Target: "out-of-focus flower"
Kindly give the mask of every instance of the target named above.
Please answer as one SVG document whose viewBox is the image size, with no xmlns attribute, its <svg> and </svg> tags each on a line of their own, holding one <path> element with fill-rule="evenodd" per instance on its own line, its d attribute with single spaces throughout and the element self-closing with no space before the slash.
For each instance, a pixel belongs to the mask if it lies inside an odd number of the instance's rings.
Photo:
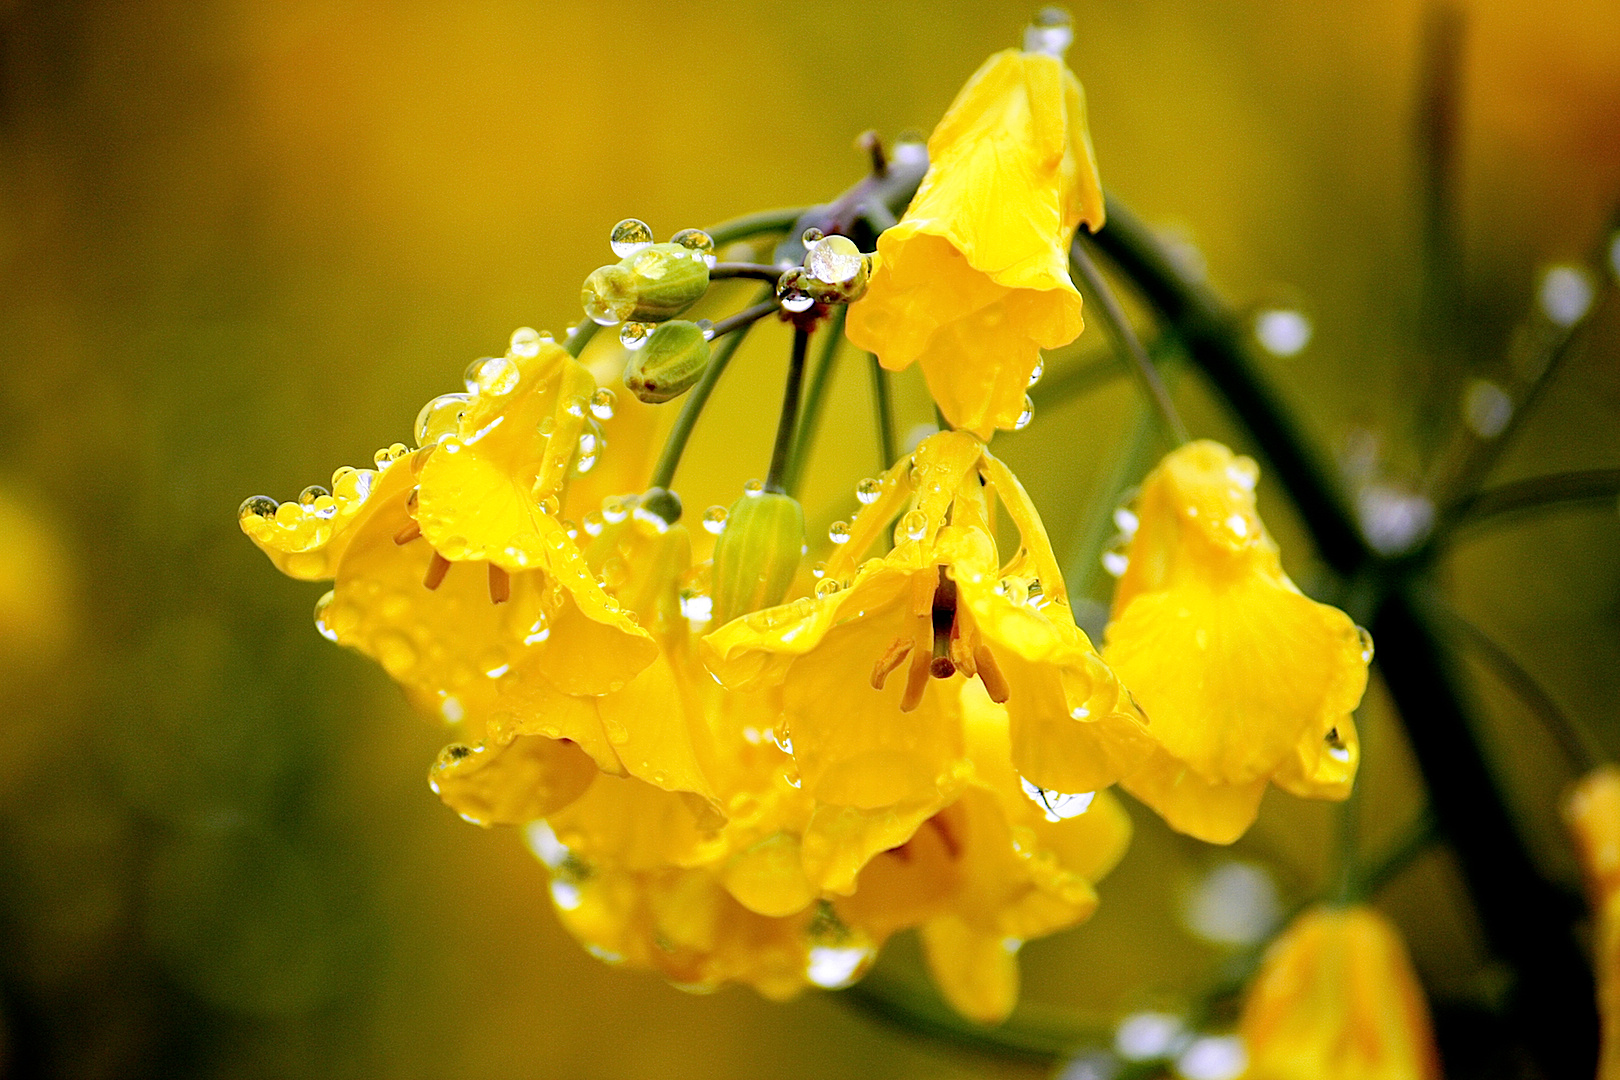
<svg viewBox="0 0 1620 1080">
<path fill-rule="evenodd" d="M 880 236 L 876 264 L 866 297 L 850 307 L 848 335 L 857 346 L 877 353 L 886 368 L 900 370 L 920 361 L 933 397 L 950 423 L 987 439 L 997 427 L 1013 428 L 1024 409 L 1025 391 L 1042 349 L 1066 345 L 1082 332 L 1081 299 L 1068 274 L 1068 247 L 1081 220 L 1094 231 L 1104 223 L 1104 203 L 1088 132 L 1082 88 L 1061 59 L 1042 53 L 1008 50 L 992 56 L 966 84 L 929 139 L 930 169 L 901 222 Z"/>
<path fill-rule="evenodd" d="M 1440 1067 L 1423 992 L 1397 929 L 1371 907 L 1316 908 L 1301 915 L 1271 947 L 1245 1001 L 1239 1025 L 1249 1056 L 1248 1080 L 1439 1080 Z"/>
<path fill-rule="evenodd" d="M 848 539 L 828 562 L 816 596 L 744 616 L 710 633 L 704 642 L 712 671 L 730 687 L 782 686 L 784 720 L 805 789 L 819 804 L 805 840 L 812 880 L 828 891 L 846 893 L 870 854 L 898 845 L 959 794 L 972 769 L 965 755 L 960 687 L 963 678 L 980 680 L 992 700 L 1006 703 L 1011 766 L 1031 783 L 1052 792 L 1092 793 L 1140 765 L 1152 746 L 1127 697 L 1073 620 L 1055 557 L 1028 496 L 1007 468 L 966 432 L 931 436 L 881 480 L 881 492 L 848 527 Z M 1016 556 L 1004 565 L 998 557 L 991 527 L 992 494 L 1015 524 L 1023 542 Z M 825 860 L 822 846 L 833 821 L 866 821 L 864 843 Z M 857 562 L 897 515 L 896 546 L 887 556 Z"/>
<path fill-rule="evenodd" d="M 1305 597 L 1281 569 L 1279 552 L 1256 512 L 1254 463 L 1211 441 L 1198 441 L 1172 452 L 1145 480 L 1134 509 L 1138 524 L 1115 596 L 1103 655 L 1147 715 L 1157 745 L 1146 764 L 1123 780 L 1125 788 L 1152 807 L 1175 829 L 1210 842 L 1231 843 L 1253 823 L 1268 780 L 1299 796 L 1340 800 L 1348 795 L 1360 756 L 1352 714 L 1365 688 L 1372 643 L 1343 612 Z"/>
<path fill-rule="evenodd" d="M 1620 769 L 1608 764 L 1593 771 L 1576 783 L 1565 798 L 1563 809 L 1566 822 L 1575 841 L 1577 854 L 1585 877 L 1589 901 L 1595 925 L 1595 966 L 1602 1035 L 1598 1080 L 1620 1079 Z"/>
</svg>

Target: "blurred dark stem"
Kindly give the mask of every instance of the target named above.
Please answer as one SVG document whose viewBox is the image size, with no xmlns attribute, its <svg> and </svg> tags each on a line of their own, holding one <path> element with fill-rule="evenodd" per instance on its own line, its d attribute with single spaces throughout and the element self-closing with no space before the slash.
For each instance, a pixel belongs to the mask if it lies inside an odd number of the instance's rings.
<svg viewBox="0 0 1620 1080">
<path fill-rule="evenodd" d="M 873 410 L 880 461 L 879 473 L 887 471 L 895 462 L 897 455 L 897 441 L 895 435 L 891 390 L 889 375 L 875 355 L 868 354 L 872 393 Z"/>
<path fill-rule="evenodd" d="M 710 280 L 739 279 L 749 279 L 773 282 L 778 281 L 784 271 L 772 265 L 738 262 L 718 262 L 710 269 Z"/>
<path fill-rule="evenodd" d="M 1456 853 L 1489 944 L 1518 975 L 1509 1007 L 1519 1035 L 1548 1077 L 1591 1075 L 1596 1063 L 1597 1025 L 1591 972 L 1572 932 L 1579 901 L 1541 875 L 1511 814 L 1506 794 L 1487 763 L 1455 664 L 1438 643 L 1424 599 L 1429 588 L 1426 559 L 1385 559 L 1370 551 L 1349 515 L 1332 473 L 1321 462 L 1286 406 L 1247 353 L 1240 324 L 1207 287 L 1181 273 L 1152 234 L 1127 208 L 1110 198 L 1107 227 L 1090 242 L 1107 255 L 1185 342 L 1190 356 L 1244 426 L 1296 504 L 1325 561 L 1367 596 L 1380 673 L 1395 703 L 1425 779 L 1432 807 Z"/>
<path fill-rule="evenodd" d="M 1419 62 L 1414 139 L 1421 224 L 1418 335 L 1424 359 L 1416 400 L 1417 445 L 1425 456 L 1433 452 L 1451 414 L 1448 406 L 1452 397 L 1444 376 L 1459 351 L 1463 284 L 1461 251 L 1457 236 L 1455 184 L 1465 20 L 1462 10 L 1450 0 L 1438 0 L 1427 5 Z"/>
<path fill-rule="evenodd" d="M 803 324 L 795 328 L 779 422 L 765 484 L 765 491 L 775 493 L 784 493 L 790 458 L 796 432 L 810 332 Z"/>
<path fill-rule="evenodd" d="M 1155 411 L 1168 442 L 1172 447 L 1190 442 L 1190 436 L 1152 360 L 1131 326 L 1121 304 L 1094 261 L 1080 243 L 1071 245 L 1070 263 L 1099 307 L 1103 323 Z"/>
<path fill-rule="evenodd" d="M 1614 504 L 1620 497 L 1620 469 L 1594 469 L 1539 476 L 1484 489 L 1461 501 L 1453 510 L 1457 530 L 1469 530 L 1516 517 L 1532 511 L 1576 506 L 1593 503 Z"/>
<path fill-rule="evenodd" d="M 847 315 L 847 307 L 839 304 L 830 316 L 825 331 L 826 339 L 809 380 L 784 482 L 785 491 L 790 495 L 797 496 L 818 429 L 825 398 L 843 339 L 843 330 Z"/>
<path fill-rule="evenodd" d="M 1563 711 L 1533 676 L 1502 646 L 1480 628 L 1435 597 L 1431 605 L 1441 629 L 1449 632 L 1472 650 L 1474 654 L 1492 670 L 1536 717 L 1569 760 L 1578 774 L 1584 774 L 1604 761 L 1606 756 L 1595 740 Z"/>
</svg>

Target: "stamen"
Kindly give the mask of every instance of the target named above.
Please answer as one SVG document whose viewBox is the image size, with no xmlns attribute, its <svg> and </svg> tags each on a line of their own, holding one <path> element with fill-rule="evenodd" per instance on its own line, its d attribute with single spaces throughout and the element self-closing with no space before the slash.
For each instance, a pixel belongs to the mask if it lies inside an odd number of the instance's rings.
<svg viewBox="0 0 1620 1080">
<path fill-rule="evenodd" d="M 900 704 L 901 712 L 909 712 L 915 710 L 921 702 L 930 674 L 931 657 L 929 651 L 923 648 L 912 648 L 905 691 Z"/>
<path fill-rule="evenodd" d="M 957 670 L 971 680 L 976 674 L 976 666 L 973 659 L 973 651 L 977 634 L 963 634 L 964 620 L 958 619 L 952 626 L 949 645 L 949 655 Z"/>
<path fill-rule="evenodd" d="M 934 678 L 945 679 L 955 674 L 956 666 L 950 656 L 950 643 L 955 630 L 957 600 L 955 583 L 948 576 L 943 566 L 937 568 L 937 582 L 931 605 L 932 643 L 932 653 L 930 672 Z"/>
<path fill-rule="evenodd" d="M 889 675 L 900 666 L 912 649 L 914 643 L 909 639 L 897 638 L 879 658 L 874 665 L 871 677 L 871 684 L 874 690 L 882 690 Z"/>
<path fill-rule="evenodd" d="M 993 702 L 1004 703 L 1010 698 L 1010 689 L 1006 679 L 988 646 L 981 644 L 975 648 L 973 653 L 978 675 Z"/>
<path fill-rule="evenodd" d="M 416 520 L 411 520 L 396 533 L 393 538 L 396 545 L 403 546 L 413 541 L 422 535 L 421 525 Z"/>
<path fill-rule="evenodd" d="M 430 590 L 436 590 L 442 583 L 452 563 L 438 552 L 435 551 L 425 573 L 423 581 L 424 587 Z"/>
<path fill-rule="evenodd" d="M 498 605 L 507 602 L 510 597 L 510 575 L 505 569 L 493 563 L 488 563 L 488 588 L 491 602 Z"/>
</svg>

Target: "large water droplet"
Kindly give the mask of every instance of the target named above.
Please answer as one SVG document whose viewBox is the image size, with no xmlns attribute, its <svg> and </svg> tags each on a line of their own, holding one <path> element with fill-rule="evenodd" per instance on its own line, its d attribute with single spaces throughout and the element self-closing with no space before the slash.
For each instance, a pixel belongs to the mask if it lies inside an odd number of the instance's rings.
<svg viewBox="0 0 1620 1080">
<path fill-rule="evenodd" d="M 727 510 L 724 506 L 712 505 L 702 515 L 702 523 L 704 530 L 716 536 L 724 530 L 728 514 Z"/>
<path fill-rule="evenodd" d="M 874 502 L 881 496 L 882 482 L 873 478 L 867 478 L 860 481 L 856 488 L 856 498 L 862 505 L 868 505 Z"/>
<path fill-rule="evenodd" d="M 267 496 L 257 495 L 250 497 L 243 501 L 239 508 L 239 519 L 245 519 L 249 517 L 257 517 L 274 520 L 279 504 L 276 500 Z"/>
<path fill-rule="evenodd" d="M 462 415 L 472 400 L 469 394 L 445 394 L 431 400 L 423 406 L 417 417 L 414 430 L 418 447 L 437 444 L 441 440 L 456 433 Z"/>
<path fill-rule="evenodd" d="M 536 357 L 540 350 L 542 337 L 539 332 L 529 327 L 520 327 L 511 334 L 509 341 L 509 351 L 513 356 L 526 359 Z"/>
<path fill-rule="evenodd" d="M 906 537 L 914 541 L 920 541 L 926 536 L 929 524 L 928 514 L 920 510 L 912 510 L 902 517 L 902 528 Z"/>
<path fill-rule="evenodd" d="M 1020 431 L 1027 427 L 1033 418 L 1034 405 L 1032 400 L 1027 394 L 1024 399 L 1022 410 L 1013 425 L 1013 430 Z"/>
<path fill-rule="evenodd" d="M 803 265 L 815 279 L 830 285 L 838 285 L 854 280 L 864 268 L 864 257 L 855 243 L 848 238 L 840 235 L 832 235 L 810 246 Z"/>
<path fill-rule="evenodd" d="M 643 221 L 633 218 L 626 218 L 616 224 L 610 234 L 610 246 L 614 254 L 622 259 L 631 255 L 653 244 L 653 233 L 649 226 Z"/>
<path fill-rule="evenodd" d="M 782 308 L 790 313 L 803 313 L 815 305 L 815 299 L 807 284 L 809 272 L 799 266 L 789 270 L 782 275 L 778 282 L 776 296 Z"/>
<path fill-rule="evenodd" d="M 616 398 L 614 392 L 610 389 L 604 387 L 596 390 L 590 400 L 590 408 L 593 415 L 599 420 L 606 421 L 613 418 L 616 404 Z"/>
<path fill-rule="evenodd" d="M 831 541 L 836 544 L 843 544 L 849 541 L 851 533 L 851 527 L 849 523 L 844 521 L 835 521 L 829 527 L 828 534 Z"/>
</svg>

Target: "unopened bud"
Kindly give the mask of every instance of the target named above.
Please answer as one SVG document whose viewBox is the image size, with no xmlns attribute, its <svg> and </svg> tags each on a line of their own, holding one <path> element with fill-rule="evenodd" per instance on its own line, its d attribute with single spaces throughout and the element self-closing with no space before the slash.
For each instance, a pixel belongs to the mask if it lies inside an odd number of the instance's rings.
<svg viewBox="0 0 1620 1080">
<path fill-rule="evenodd" d="M 797 501 L 783 493 L 746 494 L 729 509 L 725 526 L 715 544 L 711 582 L 714 618 L 711 625 L 718 626 L 739 616 L 781 603 L 790 588 L 802 555 L 805 539 L 803 510 Z"/>
<path fill-rule="evenodd" d="M 640 401 L 654 404 L 668 401 L 684 393 L 694 385 L 702 375 L 710 360 L 710 346 L 701 328 L 692 322 L 680 320 L 660 324 L 640 348 L 631 355 L 623 376 L 625 385 Z"/>
<path fill-rule="evenodd" d="M 611 326 L 623 322 L 662 322 L 678 315 L 703 295 L 709 284 L 709 266 L 704 251 L 676 243 L 648 245 L 628 255 L 615 265 L 601 267 L 587 278 L 582 289 L 582 303 L 587 315 L 600 325 Z"/>
</svg>

